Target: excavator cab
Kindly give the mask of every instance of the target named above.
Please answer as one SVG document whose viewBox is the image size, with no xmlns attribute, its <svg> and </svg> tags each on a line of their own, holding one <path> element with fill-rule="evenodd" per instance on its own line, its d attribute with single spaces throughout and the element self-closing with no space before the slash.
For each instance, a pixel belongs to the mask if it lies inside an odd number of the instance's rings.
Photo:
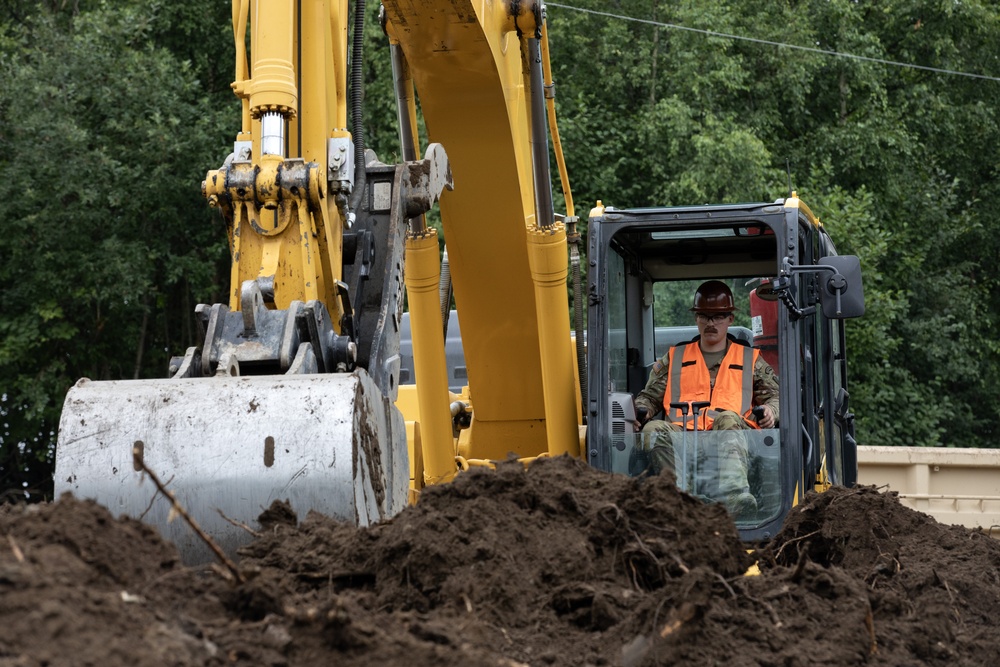
<svg viewBox="0 0 1000 667">
<path fill-rule="evenodd" d="M 651 440 L 636 430 L 635 395 L 644 388 L 654 363 L 672 346 L 692 339 L 698 333 L 690 307 L 695 288 L 706 279 L 722 280 L 732 288 L 737 308 L 729 335 L 758 350 L 774 369 L 779 379 L 780 420 L 774 428 L 722 431 L 698 430 L 696 416 L 709 407 L 696 402 L 677 407 L 687 427 L 669 438 L 678 487 L 708 502 L 721 502 L 731 511 L 743 538 L 750 543 L 775 535 L 789 509 L 816 485 L 852 485 L 858 477 L 853 415 L 849 410 L 843 319 L 863 315 L 864 303 L 858 258 L 837 255 L 829 235 L 805 204 L 794 196 L 773 203 L 619 210 L 598 205 L 589 216 L 589 280 L 587 346 L 587 455 L 591 464 L 603 470 L 635 476 L 655 472 L 650 463 Z M 721 491 L 720 478 L 728 474 L 725 453 L 735 437 L 745 452 L 747 480 L 754 504 L 737 506 Z"/>
</svg>

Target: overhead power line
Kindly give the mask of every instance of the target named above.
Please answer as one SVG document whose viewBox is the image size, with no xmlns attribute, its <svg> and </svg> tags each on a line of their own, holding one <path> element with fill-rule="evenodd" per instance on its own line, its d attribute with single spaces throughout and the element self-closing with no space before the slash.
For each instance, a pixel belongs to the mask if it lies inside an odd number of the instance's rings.
<svg viewBox="0 0 1000 667">
<path fill-rule="evenodd" d="M 632 22 L 646 24 L 671 29 L 703 34 L 709 36 L 748 42 L 814 53 L 827 56 L 845 58 L 892 66 L 985 80 L 1000 82 L 1000 77 L 972 73 L 870 57 L 830 50 L 725 33 L 656 21 L 584 8 L 553 2 L 545 2 L 546 6 L 564 9 Z"/>
</svg>

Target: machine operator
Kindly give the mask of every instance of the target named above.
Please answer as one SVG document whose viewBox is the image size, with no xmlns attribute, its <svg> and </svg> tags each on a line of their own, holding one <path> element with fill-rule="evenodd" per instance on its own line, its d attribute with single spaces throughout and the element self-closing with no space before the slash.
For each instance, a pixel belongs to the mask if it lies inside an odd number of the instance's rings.
<svg viewBox="0 0 1000 667">
<path fill-rule="evenodd" d="M 743 430 L 775 427 L 779 418 L 778 379 L 773 369 L 756 350 L 727 333 L 734 320 L 735 306 L 732 291 L 724 282 L 713 280 L 699 286 L 694 296 L 693 311 L 699 334 L 694 340 L 671 347 L 664 356 L 655 362 L 645 388 L 636 396 L 637 429 L 641 429 L 652 472 L 657 473 L 666 468 L 676 472 L 674 444 L 671 435 L 686 430 L 731 432 L 731 438 L 719 433 L 713 440 L 705 439 L 705 444 L 714 448 L 718 463 L 717 487 L 709 495 L 725 503 L 737 518 L 751 516 L 757 512 L 757 501 L 750 491 L 748 481 L 748 451 L 745 438 L 738 433 Z M 665 419 L 650 419 L 662 411 Z"/>
</svg>

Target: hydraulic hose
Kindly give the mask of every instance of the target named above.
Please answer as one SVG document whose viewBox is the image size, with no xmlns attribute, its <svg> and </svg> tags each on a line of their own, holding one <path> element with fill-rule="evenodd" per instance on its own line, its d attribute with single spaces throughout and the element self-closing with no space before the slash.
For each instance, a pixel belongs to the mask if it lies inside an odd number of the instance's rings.
<svg viewBox="0 0 1000 667">
<path fill-rule="evenodd" d="M 365 0 L 356 0 L 353 26 L 351 69 L 351 89 L 352 129 L 355 148 L 355 182 L 350 201 L 350 210 L 356 211 L 360 203 L 366 180 L 365 144 L 362 107 L 363 101 L 363 63 L 362 59 L 365 7 Z"/>
<path fill-rule="evenodd" d="M 552 77 L 548 42 L 547 23 L 543 20 L 541 28 L 541 51 L 544 79 L 543 86 L 548 114 L 549 131 L 552 138 L 553 148 L 560 177 L 560 181 L 565 202 L 566 216 L 571 217 L 575 216 L 573 200 L 566 166 L 556 119 L 555 98 L 555 84 Z"/>
<path fill-rule="evenodd" d="M 446 343 L 447 339 L 450 313 L 450 305 L 453 294 L 453 287 L 451 277 L 447 246 L 445 245 L 442 256 L 441 275 L 439 286 L 439 298 L 443 327 L 443 333 Z"/>
<path fill-rule="evenodd" d="M 570 248 L 570 259 L 573 283 L 573 301 L 575 340 L 582 406 L 586 404 L 589 392 L 586 352 L 586 342 L 584 338 L 584 300 L 581 277 L 581 264 L 579 248 L 580 237 L 576 229 L 575 215 L 569 219 L 572 226 L 568 232 Z M 585 424 L 587 419 L 587 410 L 582 410 L 582 417 Z"/>
</svg>

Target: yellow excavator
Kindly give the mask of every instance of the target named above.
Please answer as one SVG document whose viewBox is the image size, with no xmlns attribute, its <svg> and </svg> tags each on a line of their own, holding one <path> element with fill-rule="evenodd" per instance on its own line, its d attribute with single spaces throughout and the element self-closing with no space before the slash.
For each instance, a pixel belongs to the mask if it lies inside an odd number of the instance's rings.
<svg viewBox="0 0 1000 667">
<path fill-rule="evenodd" d="M 864 312 L 857 257 L 838 257 L 820 221 L 794 196 L 771 203 L 632 210 L 597 206 L 588 217 L 587 288 L 581 287 L 580 237 L 556 125 L 544 6 L 536 0 L 384 0 L 380 17 L 390 44 L 404 163 L 383 165 L 347 127 L 363 128 L 360 89 L 363 0 L 350 9 L 347 0 L 234 0 L 235 82 L 243 119 L 230 156 L 204 179 L 203 193 L 227 220 L 232 263 L 229 303 L 197 306 L 204 342 L 171 360 L 168 379 L 95 382 L 82 379 L 67 393 L 56 452 L 56 492 L 70 491 L 156 525 L 190 563 L 212 558 L 206 543 L 173 517 L 174 506 L 147 478 L 152 471 L 222 549 L 233 554 L 272 500 L 288 500 L 297 513 L 314 510 L 361 525 L 392 517 L 430 485 L 449 481 L 461 470 L 506 459 L 570 455 L 608 471 L 642 475 L 643 442 L 633 430 L 635 395 L 664 347 L 691 332 L 659 305 L 671 291 L 710 277 L 748 288 L 747 341 L 771 346 L 781 381 L 782 423 L 754 434 L 750 477 L 760 510 L 736 523 L 747 540 L 765 538 L 813 483 L 853 483 L 856 469 L 841 320 Z M 678 443 L 678 484 L 693 493 L 710 470 L 711 432 L 695 432 Z M 554 213 L 549 162 L 552 141 L 567 212 Z M 446 345 L 452 295 L 461 320 L 460 361 Z M 439 234 L 423 217 L 438 200 L 446 250 L 442 264 Z M 566 292 L 572 269 L 576 319 L 572 326 Z M 418 135 L 417 98 L 427 129 L 426 145 Z"/>
</svg>

